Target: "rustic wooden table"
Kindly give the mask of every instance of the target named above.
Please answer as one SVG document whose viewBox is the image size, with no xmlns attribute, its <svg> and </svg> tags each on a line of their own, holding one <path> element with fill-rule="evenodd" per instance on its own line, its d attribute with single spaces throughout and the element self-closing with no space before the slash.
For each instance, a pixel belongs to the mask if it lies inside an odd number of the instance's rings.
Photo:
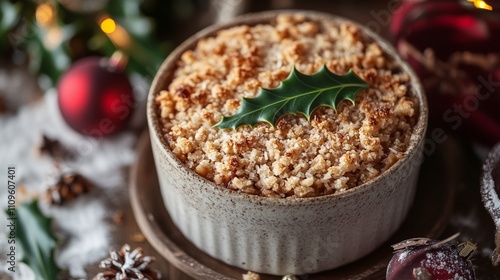
<svg viewBox="0 0 500 280">
<path fill-rule="evenodd" d="M 456 185 L 455 202 L 452 215 L 444 232 L 440 237 L 444 238 L 458 232 L 462 233 L 460 240 L 470 240 L 478 244 L 478 251 L 474 258 L 475 268 L 480 280 L 500 279 L 500 268 L 493 268 L 488 255 L 494 247 L 494 228 L 493 223 L 482 205 L 479 193 L 479 178 L 481 167 L 481 161 L 468 144 L 451 135 L 450 140 L 436 145 L 436 154 L 448 150 L 453 150 L 453 160 L 446 162 L 453 164 L 453 168 L 446 168 L 438 163 L 427 164 L 428 168 L 423 176 L 430 178 L 437 172 L 445 172 L 449 182 Z M 354 20 L 369 27 L 387 38 L 390 18 L 394 10 L 394 1 L 353 1 L 329 2 L 312 0 L 308 1 L 288 1 L 271 1 L 265 4 L 261 2 L 252 3 L 246 7 L 247 11 L 254 12 L 269 9 L 306 9 L 317 10 L 343 16 Z M 158 266 L 162 268 L 164 274 L 169 279 L 192 279 L 179 271 L 176 267 L 166 262 L 158 254 L 154 253 L 158 259 Z M 126 226 L 128 232 L 137 232 L 136 224 L 132 218 Z M 139 244 L 147 248 L 147 252 L 154 252 L 148 243 Z M 123 207 L 129 215 L 131 210 L 129 204 L 124 203 Z M 365 279 L 384 279 L 383 274 Z M 441 215 L 441 213 L 434 213 L 434 215 Z M 425 215 L 433 215 L 426 212 Z M 434 160 L 430 157 L 428 161 Z"/>
<path fill-rule="evenodd" d="M 461 240 L 471 240 L 478 244 L 478 250 L 473 261 L 480 280 L 490 280 L 500 279 L 500 268 L 493 268 L 488 257 L 494 245 L 494 228 L 493 223 L 482 205 L 479 193 L 479 178 L 481 170 L 481 161 L 469 145 L 459 140 L 455 137 L 450 137 L 449 141 L 436 145 L 436 153 L 449 149 L 453 149 L 453 168 L 448 168 L 435 164 L 423 171 L 428 180 L 437 172 L 445 172 L 451 182 L 456 185 L 455 202 L 454 210 L 446 228 L 441 237 L 446 237 L 458 232 L 462 233 Z M 310 9 L 340 15 L 366 25 L 386 37 L 390 18 L 394 8 L 394 1 L 390 0 L 359 1 L 325 1 L 311 0 L 305 1 L 279 0 L 271 1 L 255 1 L 250 3 L 245 7 L 245 11 L 259 11 L 269 9 L 283 9 L 287 8 L 300 9 Z M 163 275 L 163 279 L 180 280 L 191 279 L 174 266 L 165 260 L 143 237 L 132 210 L 130 198 L 126 195 L 114 202 L 113 208 L 120 210 L 123 214 L 123 219 L 121 223 L 117 223 L 109 218 L 108 225 L 111 229 L 113 244 L 122 244 L 127 243 L 134 247 L 142 247 L 147 255 L 155 256 L 157 260 L 154 267 L 159 269 Z M 87 266 L 88 280 L 100 270 L 95 263 Z M 384 279 L 384 275 L 380 275 L 364 279 Z M 128 176 L 129 170 L 123 170 L 124 176 Z M 424 215 L 432 215 L 431 212 Z M 435 213 L 436 216 L 442 213 Z M 128 186 L 123 186 L 125 190 Z M 35 84 L 34 80 L 30 82 Z"/>
</svg>

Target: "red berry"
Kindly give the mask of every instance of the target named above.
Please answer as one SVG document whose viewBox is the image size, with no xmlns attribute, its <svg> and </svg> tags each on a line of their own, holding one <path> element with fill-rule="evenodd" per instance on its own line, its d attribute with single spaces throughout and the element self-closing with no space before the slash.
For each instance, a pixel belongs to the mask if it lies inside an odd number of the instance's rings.
<svg viewBox="0 0 500 280">
<path fill-rule="evenodd" d="M 460 255 L 461 250 L 457 246 L 447 243 L 443 243 L 432 240 L 424 239 L 418 239 L 425 241 L 415 245 L 409 244 L 396 252 L 390 262 L 387 270 L 386 279 L 389 280 L 414 279 L 423 280 L 472 280 L 476 279 L 471 262 L 467 260 L 467 256 Z"/>
</svg>

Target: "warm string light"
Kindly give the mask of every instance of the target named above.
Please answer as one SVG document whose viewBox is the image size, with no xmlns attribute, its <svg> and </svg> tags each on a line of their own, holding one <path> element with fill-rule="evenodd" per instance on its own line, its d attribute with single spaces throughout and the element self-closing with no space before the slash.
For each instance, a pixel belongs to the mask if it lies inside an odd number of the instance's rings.
<svg viewBox="0 0 500 280">
<path fill-rule="evenodd" d="M 57 27 L 52 27 L 48 28 L 45 34 L 43 43 L 46 48 L 52 50 L 56 48 L 60 45 L 63 40 L 64 35 L 61 29 Z"/>
<path fill-rule="evenodd" d="M 54 23 L 56 12 L 54 5 L 52 5 L 47 2 L 46 3 L 42 3 L 37 6 L 35 13 L 35 17 L 38 23 L 43 27 L 48 26 Z"/>
<path fill-rule="evenodd" d="M 64 36 L 63 32 L 56 22 L 57 16 L 57 11 L 56 7 L 54 3 L 50 1 L 46 1 L 39 4 L 36 8 L 35 13 L 35 17 L 36 21 L 41 28 L 40 29 L 43 35 L 42 41 L 45 47 L 50 50 L 53 50 L 60 46 Z"/>
<path fill-rule="evenodd" d="M 137 41 L 134 39 L 133 35 L 112 18 L 108 15 L 104 14 L 97 18 L 97 23 L 103 33 L 107 36 L 117 49 L 128 55 L 136 60 L 143 61 L 152 59 L 149 54 L 148 56 L 149 50 L 147 49 Z M 119 68 L 122 66 L 118 65 L 117 67 Z"/>
<path fill-rule="evenodd" d="M 104 33 L 109 34 L 113 33 L 116 29 L 116 24 L 114 20 L 110 18 L 105 18 L 105 19 L 101 21 L 100 26 L 101 29 Z"/>
<path fill-rule="evenodd" d="M 126 49 L 131 47 L 131 40 L 130 36 L 124 28 L 118 24 L 113 19 L 108 16 L 102 16 L 98 21 L 100 28 L 117 47 L 122 49 Z"/>
<path fill-rule="evenodd" d="M 489 10 L 493 10 L 492 6 L 487 4 L 484 0 L 467 0 L 467 2 L 473 3 L 476 8 L 480 9 Z"/>
</svg>

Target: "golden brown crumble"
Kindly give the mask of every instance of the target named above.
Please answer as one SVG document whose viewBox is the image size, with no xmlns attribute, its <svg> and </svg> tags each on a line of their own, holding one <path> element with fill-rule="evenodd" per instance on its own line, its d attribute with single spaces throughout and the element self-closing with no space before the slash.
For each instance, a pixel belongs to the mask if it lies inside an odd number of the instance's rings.
<svg viewBox="0 0 500 280">
<path fill-rule="evenodd" d="M 408 88 L 409 78 L 378 44 L 367 38 L 357 26 L 351 23 L 315 22 L 300 15 L 296 16 L 282 15 L 273 24 L 262 24 L 251 27 L 243 25 L 220 31 L 216 36 L 200 40 L 194 50 L 187 50 L 178 62 L 174 78 L 168 87 L 157 95 L 156 100 L 165 131 L 165 136 L 174 154 L 190 168 L 217 184 L 239 192 L 274 197 L 312 197 L 340 192 L 373 179 L 404 156 L 414 126 L 418 117 L 418 100 Z M 370 84 L 370 88 L 357 94 L 355 105 L 347 101 L 341 103 L 336 114 L 332 109 L 324 107 L 316 109 L 309 123 L 303 115 L 288 115 L 279 120 L 274 128 L 266 123 L 260 123 L 252 127 L 242 126 L 235 130 L 223 130 L 211 127 L 225 115 L 235 114 L 239 108 L 241 97 L 254 97 L 260 87 L 275 87 L 288 76 L 294 65 L 301 73 L 312 74 L 319 70 L 324 63 L 333 73 L 344 74 L 351 69 Z"/>
<path fill-rule="evenodd" d="M 260 280 L 261 278 L 259 274 L 249 271 L 247 273 L 242 275 L 243 278 L 241 279 L 246 280 Z"/>
</svg>

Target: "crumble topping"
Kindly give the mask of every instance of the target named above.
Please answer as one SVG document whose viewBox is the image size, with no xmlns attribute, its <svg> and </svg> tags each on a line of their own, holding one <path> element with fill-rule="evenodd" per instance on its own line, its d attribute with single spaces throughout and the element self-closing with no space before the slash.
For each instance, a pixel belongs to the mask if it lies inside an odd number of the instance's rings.
<svg viewBox="0 0 500 280">
<path fill-rule="evenodd" d="M 312 197 L 340 192 L 364 183 L 376 177 L 404 156 L 419 113 L 417 99 L 409 89 L 409 78 L 376 42 L 364 35 L 354 23 L 318 22 L 297 14 L 278 16 L 273 23 L 250 26 L 242 25 L 219 31 L 215 36 L 200 40 L 194 49 L 184 52 L 178 62 L 174 76 L 168 88 L 158 93 L 156 100 L 164 130 L 164 136 L 174 154 L 188 167 L 217 184 L 239 192 L 270 197 Z M 293 66 L 302 73 L 310 75 L 320 70 L 323 63 L 335 74 L 344 75 L 351 69 L 359 76 L 370 84 L 370 88 L 359 92 L 354 105 L 348 101 L 341 101 L 337 112 L 327 107 L 317 108 L 309 121 L 301 114 L 287 115 L 280 119 L 274 127 L 266 123 L 258 123 L 252 128 L 247 125 L 241 126 L 236 130 L 224 130 L 211 127 L 222 119 L 222 115 L 233 115 L 238 111 L 242 97 L 256 97 L 259 87 L 270 88 L 277 87 L 281 81 L 287 78 Z"/>
<path fill-rule="evenodd" d="M 243 278 L 241 279 L 246 280 L 261 280 L 261 279 L 260 275 L 251 271 L 246 272 L 248 273 L 242 275 Z"/>
</svg>

